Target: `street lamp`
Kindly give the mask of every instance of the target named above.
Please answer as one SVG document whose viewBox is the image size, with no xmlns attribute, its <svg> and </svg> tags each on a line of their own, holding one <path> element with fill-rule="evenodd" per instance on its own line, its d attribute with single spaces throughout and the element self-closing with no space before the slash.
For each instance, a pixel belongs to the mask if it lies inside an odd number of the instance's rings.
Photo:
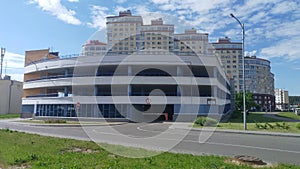
<svg viewBox="0 0 300 169">
<path fill-rule="evenodd" d="M 5 48 L 2 48 L 1 46 L 1 66 L 0 75 L 0 79 L 2 79 L 2 72 L 3 60 L 5 53 Z"/>
<path fill-rule="evenodd" d="M 243 70 L 242 68 L 243 76 L 243 118 L 244 126 L 244 130 L 247 130 L 246 113 L 246 101 L 245 84 L 245 63 L 244 52 L 245 36 L 245 30 L 244 23 L 241 23 L 239 19 L 237 19 L 231 12 L 230 16 L 232 17 L 238 22 L 242 29 L 242 64 Z"/>
</svg>

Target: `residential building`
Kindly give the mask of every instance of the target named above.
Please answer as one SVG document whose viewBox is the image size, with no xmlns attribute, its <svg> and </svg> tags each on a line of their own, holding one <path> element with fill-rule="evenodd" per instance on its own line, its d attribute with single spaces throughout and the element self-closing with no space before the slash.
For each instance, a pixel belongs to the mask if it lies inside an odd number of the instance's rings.
<svg viewBox="0 0 300 169">
<path fill-rule="evenodd" d="M 0 100 L 0 114 L 12 114 L 21 113 L 22 111 L 22 95 L 23 91 L 22 86 L 22 82 L 12 80 L 11 81 L 9 76 L 5 76 L 4 79 L 0 79 L 0 91 L 1 95 Z"/>
<path fill-rule="evenodd" d="M 250 92 L 254 95 L 254 99 L 260 107 L 257 111 L 270 111 L 275 109 L 274 84 L 274 75 L 275 74 L 271 73 L 270 61 L 252 56 L 245 56 L 245 90 Z M 238 42 L 231 42 L 229 37 L 225 38 L 220 38 L 217 43 L 212 43 L 213 47 L 214 45 L 216 55 L 220 58 L 223 68 L 226 73 L 228 78 L 233 80 L 234 84 L 234 88 L 236 92 L 243 92 L 243 81 L 242 48 L 242 43 Z"/>
<path fill-rule="evenodd" d="M 112 16 L 106 17 L 107 23 L 106 21 L 107 37 L 107 48 L 110 53 L 121 54 L 130 54 L 138 51 L 142 49 L 143 47 L 141 36 L 140 32 L 143 24 L 143 21 L 141 16 L 134 16 L 132 15 L 130 10 L 126 10 L 128 11 L 119 12 L 119 16 Z"/>
<path fill-rule="evenodd" d="M 238 92 L 242 91 L 243 87 L 243 75 L 241 71 L 242 70 L 240 67 L 242 64 L 242 43 L 240 42 L 231 42 L 230 38 L 226 37 L 224 38 L 219 38 L 218 42 L 212 43 L 213 47 L 214 47 L 216 54 L 219 58 L 222 64 L 222 66 L 224 70 L 227 75 L 228 79 L 232 79 L 234 83 L 234 88 L 236 92 Z"/>
<path fill-rule="evenodd" d="M 173 51 L 174 47 L 174 25 L 170 24 L 164 24 L 162 18 L 158 18 L 160 19 L 151 20 L 151 24 L 149 25 L 144 25 L 141 27 L 141 31 L 140 33 L 142 38 L 141 38 L 143 46 L 142 48 L 148 51 L 155 51 L 160 52 L 161 50 L 168 51 Z"/>
<path fill-rule="evenodd" d="M 183 54 L 190 54 L 195 53 L 199 55 L 203 54 L 207 54 L 209 50 L 208 47 L 209 46 L 208 39 L 208 34 L 206 33 L 197 33 L 197 30 L 193 28 L 189 30 L 185 30 L 185 32 L 181 34 L 175 34 L 174 37 L 175 38 L 174 45 L 174 50 L 176 53 Z"/>
<path fill-rule="evenodd" d="M 282 111 L 287 111 L 289 108 L 289 95 L 287 90 L 281 89 L 275 89 L 275 95 L 276 109 Z"/>
<path fill-rule="evenodd" d="M 107 37 L 108 53 L 104 55 L 81 56 L 70 58 L 63 58 L 48 50 L 27 51 L 24 59 L 31 62 L 25 62 L 23 108 L 23 113 L 34 113 L 35 117 L 61 117 L 94 118 L 125 119 L 133 121 L 153 121 L 162 118 L 165 113 L 170 119 L 176 119 L 194 121 L 193 117 L 201 115 L 212 115 L 221 116 L 230 112 L 230 84 L 216 56 L 208 53 L 200 55 L 188 51 L 183 55 L 177 56 L 173 48 L 174 41 L 173 34 L 173 25 L 164 24 L 162 19 L 152 20 L 151 25 L 144 25 L 141 16 L 132 16 L 131 11 L 125 11 L 116 16 L 107 17 Z M 200 34 L 205 38 L 194 43 L 200 45 L 202 50 L 209 45 L 205 35 Z M 198 36 L 197 32 L 193 31 L 184 33 Z M 165 54 L 160 50 L 166 50 Z"/>
<path fill-rule="evenodd" d="M 107 44 L 99 41 L 100 40 L 90 40 L 86 42 L 87 43 L 82 46 L 82 55 L 85 56 L 102 55 L 106 54 L 107 50 Z"/>
</svg>

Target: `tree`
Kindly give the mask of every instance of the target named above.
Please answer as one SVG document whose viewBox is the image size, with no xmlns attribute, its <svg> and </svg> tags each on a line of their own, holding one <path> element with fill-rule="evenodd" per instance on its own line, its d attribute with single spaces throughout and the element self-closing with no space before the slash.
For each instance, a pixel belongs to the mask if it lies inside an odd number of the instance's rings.
<svg viewBox="0 0 300 169">
<path fill-rule="evenodd" d="M 248 111 L 254 108 L 258 108 L 260 106 L 254 101 L 253 94 L 249 92 L 247 92 L 246 95 L 246 112 L 250 112 Z M 236 109 L 242 111 L 243 109 L 243 92 L 240 92 L 236 94 L 235 99 L 235 105 Z"/>
</svg>

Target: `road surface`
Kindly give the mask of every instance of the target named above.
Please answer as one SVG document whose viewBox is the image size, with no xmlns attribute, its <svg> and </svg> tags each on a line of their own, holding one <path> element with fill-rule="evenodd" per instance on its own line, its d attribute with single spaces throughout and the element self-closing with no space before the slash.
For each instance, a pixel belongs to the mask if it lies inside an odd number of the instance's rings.
<svg viewBox="0 0 300 169">
<path fill-rule="evenodd" d="M 266 162 L 277 163 L 284 163 L 300 165 L 300 137 L 273 136 L 269 135 L 242 134 L 234 133 L 223 133 L 219 132 L 209 133 L 203 131 L 174 128 L 170 127 L 172 124 L 158 123 L 128 123 L 116 125 L 104 125 L 100 126 L 92 125 L 83 127 L 51 126 L 44 126 L 33 124 L 14 122 L 10 120 L 0 120 L 0 128 L 10 128 L 8 129 L 49 136 L 78 139 L 81 140 L 92 140 L 96 142 L 115 144 L 127 146 L 131 146 L 154 150 L 159 150 L 183 153 L 199 154 L 200 155 L 206 154 L 230 156 L 241 155 L 248 155 L 260 158 Z"/>
</svg>

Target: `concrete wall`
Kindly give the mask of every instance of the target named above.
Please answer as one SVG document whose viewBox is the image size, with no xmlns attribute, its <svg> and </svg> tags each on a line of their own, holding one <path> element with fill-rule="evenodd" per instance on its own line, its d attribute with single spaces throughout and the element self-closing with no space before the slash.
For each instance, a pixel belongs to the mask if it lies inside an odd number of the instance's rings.
<svg viewBox="0 0 300 169">
<path fill-rule="evenodd" d="M 0 91 L 1 95 L 0 100 L 0 114 L 19 113 L 23 112 L 22 111 L 22 101 L 21 99 L 23 91 L 22 82 L 7 80 L 0 80 Z"/>
</svg>

